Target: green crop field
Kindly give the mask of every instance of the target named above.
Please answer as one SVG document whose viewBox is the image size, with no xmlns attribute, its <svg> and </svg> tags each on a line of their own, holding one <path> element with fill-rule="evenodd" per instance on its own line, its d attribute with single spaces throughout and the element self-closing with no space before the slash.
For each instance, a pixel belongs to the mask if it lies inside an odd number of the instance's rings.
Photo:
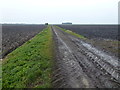
<svg viewBox="0 0 120 90">
<path fill-rule="evenodd" d="M 15 50 L 6 57 L 3 61 L 2 69 L 3 71 L 3 75 L 2 80 L 3 80 L 2 84 L 3 88 L 37 88 L 44 88 L 51 87 L 51 72 L 53 61 L 52 62 L 53 57 L 53 53 L 50 52 L 53 52 L 53 47 L 52 43 L 53 43 L 52 39 L 52 35 L 51 28 L 49 25 L 48 27 L 38 34 L 32 39 L 28 41 L 20 47 Z"/>
</svg>

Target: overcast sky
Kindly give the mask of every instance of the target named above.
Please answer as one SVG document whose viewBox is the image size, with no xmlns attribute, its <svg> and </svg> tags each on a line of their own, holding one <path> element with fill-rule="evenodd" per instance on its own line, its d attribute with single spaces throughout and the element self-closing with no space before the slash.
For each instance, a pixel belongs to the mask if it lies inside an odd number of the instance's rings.
<svg viewBox="0 0 120 90">
<path fill-rule="evenodd" d="M 63 22 L 71 22 L 75 24 L 113 24 L 117 24 L 118 22 L 118 1 L 120 1 L 120 0 L 0 0 L 0 23 L 42 23 L 42 24 L 47 22 L 53 24 L 59 24 Z"/>
</svg>

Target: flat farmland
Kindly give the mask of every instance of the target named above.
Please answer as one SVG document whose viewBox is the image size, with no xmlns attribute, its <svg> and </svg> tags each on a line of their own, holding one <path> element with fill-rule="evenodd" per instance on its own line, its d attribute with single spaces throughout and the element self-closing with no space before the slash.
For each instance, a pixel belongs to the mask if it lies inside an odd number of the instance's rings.
<svg viewBox="0 0 120 90">
<path fill-rule="evenodd" d="M 28 25 L 20 24 L 21 25 L 17 24 L 3 24 L 2 27 L 2 56 L 3 58 L 9 53 L 14 50 L 18 47 L 20 46 L 27 41 L 33 37 L 41 31 L 47 26 L 43 25 L 32 25 L 26 24 Z"/>
<path fill-rule="evenodd" d="M 117 56 L 118 48 L 118 43 L 117 39 L 112 39 L 100 37 L 93 38 L 93 37 L 90 38 L 82 34 L 75 33 L 73 29 L 66 29 L 56 26 L 51 25 L 53 26 L 48 25 L 47 28 L 43 29 L 37 28 L 40 30 L 35 32 L 35 37 L 27 41 L 21 46 L 17 48 L 9 54 L 2 60 L 2 70 L 3 74 L 2 81 L 3 88 L 57 88 L 118 88 L 120 87 L 119 74 L 119 68 L 118 62 L 119 58 L 113 55 L 116 54 Z M 31 35 L 32 31 L 31 31 L 31 32 L 27 29 L 23 28 L 22 30 L 27 30 Z M 108 53 L 110 52 L 114 53 L 112 54 Z M 15 40 L 13 45 L 15 45 Z M 11 41 L 14 39 L 13 37 Z M 90 28 L 87 29 L 91 30 Z M 96 31 L 95 34 L 97 34 Z M 90 34 L 89 32 L 88 35 Z M 102 48 L 97 48 L 100 47 Z"/>
<path fill-rule="evenodd" d="M 58 25 L 58 26 L 67 30 L 69 30 L 85 37 L 86 38 L 88 39 L 86 41 L 91 44 L 95 47 L 96 47 L 103 50 L 104 51 L 112 55 L 118 56 L 119 49 L 118 45 L 119 41 L 118 29 L 118 25 Z"/>
<path fill-rule="evenodd" d="M 109 39 L 116 40 L 118 39 L 118 26 L 116 25 L 57 25 L 63 28 L 67 29 L 79 34 L 84 36 L 90 39 L 97 38 L 101 39 L 101 38 L 105 39 Z"/>
</svg>

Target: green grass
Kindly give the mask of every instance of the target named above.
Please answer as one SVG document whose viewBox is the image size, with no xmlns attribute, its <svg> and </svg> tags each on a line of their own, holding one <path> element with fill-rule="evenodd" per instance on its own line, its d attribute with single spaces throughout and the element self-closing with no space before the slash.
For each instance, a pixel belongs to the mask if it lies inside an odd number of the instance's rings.
<svg viewBox="0 0 120 90">
<path fill-rule="evenodd" d="M 2 69 L 3 71 L 3 78 L 2 76 L 3 84 L 3 88 L 50 88 L 51 86 L 51 72 L 53 61 L 52 63 L 53 55 L 52 36 L 51 27 L 49 26 L 41 32 L 32 39 L 28 41 L 20 47 L 15 50 L 6 57 L 3 61 Z"/>
<path fill-rule="evenodd" d="M 84 40 L 88 38 L 85 38 L 85 37 L 74 32 L 69 30 L 64 29 L 60 27 L 56 26 L 58 28 L 65 32 L 75 36 L 81 39 L 85 39 Z"/>
</svg>

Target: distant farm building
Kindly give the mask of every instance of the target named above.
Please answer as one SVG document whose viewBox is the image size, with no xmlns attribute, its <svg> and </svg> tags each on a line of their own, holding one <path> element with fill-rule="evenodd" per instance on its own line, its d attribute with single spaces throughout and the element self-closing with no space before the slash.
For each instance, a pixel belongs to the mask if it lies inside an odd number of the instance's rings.
<svg viewBox="0 0 120 90">
<path fill-rule="evenodd" d="M 48 25 L 48 23 L 45 23 L 45 25 Z"/>
<path fill-rule="evenodd" d="M 67 25 L 71 25 L 73 23 L 69 22 L 65 22 L 67 23 L 61 23 Z"/>
</svg>

